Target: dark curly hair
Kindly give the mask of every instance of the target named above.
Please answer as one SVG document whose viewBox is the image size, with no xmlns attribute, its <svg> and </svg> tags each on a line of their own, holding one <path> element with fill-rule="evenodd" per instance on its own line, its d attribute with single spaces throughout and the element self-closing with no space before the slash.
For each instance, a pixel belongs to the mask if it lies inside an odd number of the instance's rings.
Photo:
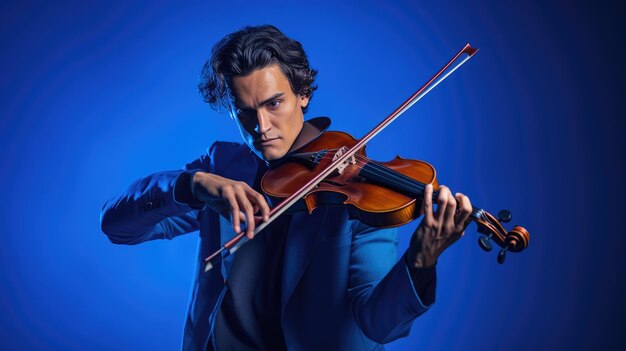
<svg viewBox="0 0 626 351">
<path fill-rule="evenodd" d="M 312 92 L 318 88 L 313 84 L 317 71 L 310 68 L 307 57 L 300 43 L 286 36 L 282 32 L 272 25 L 263 25 L 259 26 L 248 26 L 226 36 L 213 47 L 209 60 L 205 63 L 201 73 L 198 89 L 204 100 L 215 110 L 220 111 L 224 108 L 229 108 L 232 94 L 227 87 L 233 77 L 244 76 L 255 70 L 264 68 L 273 64 L 278 64 L 287 78 L 294 93 L 312 98 Z M 303 108 L 305 114 L 308 108 Z"/>
</svg>

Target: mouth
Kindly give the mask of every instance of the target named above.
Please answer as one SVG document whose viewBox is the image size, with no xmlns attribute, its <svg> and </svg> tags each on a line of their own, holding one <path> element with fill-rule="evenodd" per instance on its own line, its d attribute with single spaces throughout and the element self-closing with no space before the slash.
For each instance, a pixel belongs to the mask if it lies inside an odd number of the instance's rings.
<svg viewBox="0 0 626 351">
<path fill-rule="evenodd" d="M 258 138 L 260 139 L 255 140 L 254 144 L 258 147 L 265 147 L 270 146 L 274 144 L 278 141 L 279 138 L 277 136 L 276 138 L 272 138 L 264 139 Z"/>
</svg>

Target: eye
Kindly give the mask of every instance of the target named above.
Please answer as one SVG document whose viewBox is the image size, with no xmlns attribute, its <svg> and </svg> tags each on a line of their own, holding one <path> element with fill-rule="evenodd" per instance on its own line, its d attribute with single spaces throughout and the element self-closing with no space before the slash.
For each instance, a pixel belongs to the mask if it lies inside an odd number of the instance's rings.
<svg viewBox="0 0 626 351">
<path fill-rule="evenodd" d="M 277 109 L 281 103 L 281 101 L 279 100 L 275 100 L 268 102 L 267 105 L 270 109 Z"/>
<path fill-rule="evenodd" d="M 235 111 L 237 116 L 241 118 L 244 118 L 249 116 L 252 115 L 253 110 L 247 109 L 237 108 Z"/>
</svg>

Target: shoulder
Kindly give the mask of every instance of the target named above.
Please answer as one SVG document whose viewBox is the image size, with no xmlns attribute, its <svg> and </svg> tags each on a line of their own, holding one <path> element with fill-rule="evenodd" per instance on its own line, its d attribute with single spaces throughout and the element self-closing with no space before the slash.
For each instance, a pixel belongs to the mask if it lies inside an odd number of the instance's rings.
<svg viewBox="0 0 626 351">
<path fill-rule="evenodd" d="M 256 165 L 255 156 L 248 146 L 242 143 L 222 141 L 215 141 L 207 150 L 207 154 L 211 162 L 211 167 L 215 172 L 220 173 L 234 166 L 237 168 L 242 167 Z"/>
<path fill-rule="evenodd" d="M 207 148 L 207 155 L 213 159 L 219 157 L 227 157 L 234 154 L 249 153 L 250 151 L 249 147 L 242 143 L 233 142 L 225 141 L 215 141 L 211 146 Z"/>
<path fill-rule="evenodd" d="M 216 141 L 209 147 L 205 151 L 200 157 L 186 164 L 182 169 L 189 170 L 197 169 L 211 172 L 215 172 L 225 168 L 225 165 L 231 164 L 235 160 L 245 161 L 250 158 L 251 152 L 247 145 L 241 143 L 221 141 Z"/>
</svg>

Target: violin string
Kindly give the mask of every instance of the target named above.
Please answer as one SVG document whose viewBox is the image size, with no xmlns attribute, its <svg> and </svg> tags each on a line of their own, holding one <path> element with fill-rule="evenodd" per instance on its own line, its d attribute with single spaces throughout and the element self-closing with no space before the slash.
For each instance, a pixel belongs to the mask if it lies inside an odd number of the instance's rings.
<svg viewBox="0 0 626 351">
<path fill-rule="evenodd" d="M 426 184 L 413 179 L 385 166 L 379 164 L 363 156 L 357 155 L 359 157 L 363 160 L 368 161 L 371 166 L 375 168 L 383 174 L 388 176 L 398 182 L 402 183 L 410 188 L 417 189 L 419 194 L 423 194 Z M 485 211 L 472 205 L 472 210 L 471 215 L 475 218 L 480 218 L 487 221 L 487 216 Z M 439 191 L 433 191 L 433 202 L 436 202 L 438 199 Z M 395 175 L 397 174 L 401 176 Z"/>
<path fill-rule="evenodd" d="M 355 154 L 355 157 L 369 165 L 374 174 L 381 176 L 385 176 L 393 182 L 395 182 L 406 188 L 419 194 L 424 194 L 426 184 L 413 179 L 405 175 L 378 163 L 360 154 Z M 488 220 L 484 210 L 472 206 L 472 216 L 485 220 Z M 439 191 L 433 191 L 433 200 L 435 203 L 438 199 Z M 321 157 L 321 159 L 333 159 L 335 155 L 327 154 Z M 339 149 L 331 149 L 328 151 L 335 151 Z"/>
<path fill-rule="evenodd" d="M 379 175 L 387 176 L 390 180 L 399 184 L 407 188 L 417 192 L 419 194 L 423 194 L 425 188 L 425 184 L 415 180 L 411 179 L 406 179 L 404 175 L 400 174 L 397 172 L 375 162 L 369 162 L 369 166 Z"/>
<path fill-rule="evenodd" d="M 425 188 L 425 184 L 411 178 L 389 168 L 379 164 L 373 161 L 362 155 L 356 154 L 355 157 L 367 163 L 372 169 L 376 175 L 387 176 L 390 180 L 394 181 L 411 190 L 415 191 L 419 194 L 423 193 Z M 322 159 L 331 159 L 335 156 L 331 155 L 323 156 Z"/>
<path fill-rule="evenodd" d="M 397 183 L 402 186 L 416 192 L 418 194 L 422 194 L 425 189 L 425 184 L 411 178 L 389 168 L 379 164 L 373 161 L 362 155 L 357 154 L 354 156 L 358 159 L 363 161 L 369 165 L 372 170 L 376 175 L 385 176 L 392 181 Z M 331 155 L 326 155 L 321 158 L 324 159 L 331 159 L 335 156 Z M 437 198 L 438 192 L 435 191 L 433 194 L 435 201 Z"/>
</svg>

